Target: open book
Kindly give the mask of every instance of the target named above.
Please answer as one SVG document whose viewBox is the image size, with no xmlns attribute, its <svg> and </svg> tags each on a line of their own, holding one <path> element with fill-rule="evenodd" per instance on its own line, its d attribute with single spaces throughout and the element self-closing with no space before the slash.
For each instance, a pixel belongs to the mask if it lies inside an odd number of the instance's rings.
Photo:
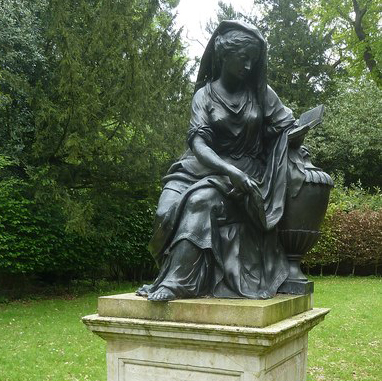
<svg viewBox="0 0 382 381">
<path fill-rule="evenodd" d="M 303 113 L 300 117 L 298 125 L 295 129 L 291 130 L 289 134 L 289 138 L 294 138 L 304 134 L 311 128 L 316 126 L 322 122 L 322 120 L 324 109 L 324 105 L 320 105 L 308 111 Z"/>
<path fill-rule="evenodd" d="M 311 128 L 312 128 L 321 123 L 322 121 L 323 114 L 324 110 L 324 105 L 320 105 L 308 111 L 303 113 L 300 117 L 299 122 L 299 127 L 304 125 L 309 124 Z"/>
</svg>

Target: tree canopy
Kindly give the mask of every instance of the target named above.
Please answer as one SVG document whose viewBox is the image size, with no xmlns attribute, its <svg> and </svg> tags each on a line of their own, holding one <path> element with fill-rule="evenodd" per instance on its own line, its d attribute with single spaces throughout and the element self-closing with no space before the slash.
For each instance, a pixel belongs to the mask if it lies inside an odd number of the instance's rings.
<svg viewBox="0 0 382 381">
<path fill-rule="evenodd" d="M 363 185 L 372 189 L 376 187 L 382 188 L 382 174 L 380 169 L 382 161 L 382 113 L 382 92 L 374 82 L 365 80 L 361 81 L 349 79 L 340 83 L 337 93 L 331 96 L 327 101 L 324 119 L 324 123 L 311 131 L 308 135 L 307 140 L 315 159 L 315 164 L 321 167 L 326 171 L 332 173 L 342 173 L 346 185 L 359 182 Z"/>
<path fill-rule="evenodd" d="M 335 45 L 335 50 L 339 60 L 346 64 L 347 69 L 350 73 L 359 77 L 367 70 L 372 78 L 381 89 L 382 85 L 382 9 L 380 1 L 376 0 L 314 0 L 310 16 L 315 23 L 317 30 L 331 29 Z"/>
<path fill-rule="evenodd" d="M 100 206 L 103 197 L 144 198 L 156 193 L 158 182 L 166 166 L 182 151 L 191 93 L 186 67 L 187 61 L 178 31 L 174 28 L 172 8 L 177 4 L 173 1 L 131 0 L 127 1 L 89 0 L 72 1 L 60 0 L 30 2 L 3 0 L 0 23 L 5 26 L 0 33 L 0 54 L 1 75 L 0 90 L 4 99 L 0 122 L 4 126 L 1 132 L 1 151 L 15 159 L 15 170 L 35 183 L 36 194 L 63 203 L 71 225 L 79 227 L 81 220 L 89 220 Z"/>
<path fill-rule="evenodd" d="M 259 26 L 263 31 L 268 42 L 269 68 L 269 81 L 279 95 L 288 102 L 297 105 L 298 112 L 314 106 L 326 96 L 330 89 L 331 78 L 334 70 L 331 58 L 328 53 L 331 46 L 330 34 L 313 30 L 310 26 L 310 22 L 306 15 L 309 8 L 309 3 L 303 0 L 255 0 L 255 5 L 262 6 L 263 14 L 257 21 Z"/>
</svg>

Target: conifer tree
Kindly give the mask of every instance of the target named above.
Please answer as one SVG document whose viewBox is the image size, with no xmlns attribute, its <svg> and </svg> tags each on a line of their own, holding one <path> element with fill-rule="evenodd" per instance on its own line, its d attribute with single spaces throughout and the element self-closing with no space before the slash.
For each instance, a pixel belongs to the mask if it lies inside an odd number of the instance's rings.
<svg viewBox="0 0 382 381">
<path fill-rule="evenodd" d="M 0 150 L 18 162 L 18 171 L 35 184 L 36 195 L 63 203 L 63 207 L 74 227 L 88 221 L 97 214 L 106 198 L 122 204 L 128 200 L 156 195 L 160 178 L 169 162 L 182 152 L 184 145 L 184 132 L 187 128 L 191 90 L 187 70 L 187 61 L 180 38 L 179 31 L 175 30 L 172 10 L 176 2 L 168 0 L 155 1 L 151 0 L 56 0 L 20 1 L 2 0 L 0 43 L 0 64 L 3 70 L 0 82 L 0 91 L 8 100 L 0 114 L 0 122 L 4 127 L 1 132 Z"/>
</svg>

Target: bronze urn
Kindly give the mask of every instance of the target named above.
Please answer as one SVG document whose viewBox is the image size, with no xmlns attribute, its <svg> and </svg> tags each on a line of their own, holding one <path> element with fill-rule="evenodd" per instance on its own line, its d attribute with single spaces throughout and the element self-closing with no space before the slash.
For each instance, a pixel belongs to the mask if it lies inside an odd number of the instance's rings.
<svg viewBox="0 0 382 381">
<path fill-rule="evenodd" d="M 323 221 L 328 205 L 330 191 L 333 186 L 333 182 L 329 175 L 313 165 L 311 163 L 308 150 L 303 146 L 296 150 L 291 150 L 289 165 L 289 178 L 286 197 L 284 213 L 279 225 L 279 237 L 284 248 L 290 265 L 289 274 L 288 279 L 279 287 L 279 292 L 297 294 L 305 294 L 313 292 L 313 282 L 309 282 L 301 270 L 300 264 L 303 257 L 316 243 L 320 235 L 320 227 Z M 296 188 L 296 183 L 300 182 Z"/>
</svg>

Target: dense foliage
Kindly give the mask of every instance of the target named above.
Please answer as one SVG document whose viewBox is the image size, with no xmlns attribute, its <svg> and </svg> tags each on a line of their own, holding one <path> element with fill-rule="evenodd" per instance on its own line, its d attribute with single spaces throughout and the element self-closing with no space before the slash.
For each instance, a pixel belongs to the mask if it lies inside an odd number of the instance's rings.
<svg viewBox="0 0 382 381">
<path fill-rule="evenodd" d="M 334 49 L 338 59 L 348 72 L 358 77 L 363 75 L 366 69 L 370 76 L 381 89 L 382 85 L 382 31 L 381 27 L 382 13 L 381 4 L 379 0 L 314 0 L 310 18 L 315 22 L 316 30 L 331 29 L 334 42 Z"/>
<path fill-rule="evenodd" d="M 94 279 L 98 277 L 109 276 L 115 279 L 127 278 L 135 280 L 153 276 L 154 265 L 146 247 L 151 231 L 153 207 L 146 199 L 119 205 L 111 200 L 105 200 L 105 208 L 110 214 L 110 209 L 114 208 L 114 215 L 104 216 L 103 221 L 98 221 L 97 230 L 102 231 L 107 230 L 110 234 L 94 235 L 84 235 L 67 229 L 62 206 L 58 203 L 52 203 L 33 198 L 33 187 L 27 181 L 12 177 L 12 163 L 8 158 L 0 156 L 0 261 L 0 285 L 6 287 L 1 278 L 1 274 L 17 274 L 34 275 L 46 280 L 52 279 L 89 278 Z M 112 217 L 112 222 L 106 219 Z M 101 222 L 107 226 L 100 226 Z"/>
<path fill-rule="evenodd" d="M 360 181 L 362 185 L 371 189 L 376 186 L 382 188 L 382 174 L 381 170 L 382 156 L 382 92 L 373 82 L 348 80 L 339 84 L 337 93 L 329 98 L 325 104 L 324 123 L 316 128 L 308 134 L 306 143 L 310 146 L 314 159 L 314 163 L 330 173 L 343 173 L 346 186 Z"/>
<path fill-rule="evenodd" d="M 331 274 L 354 274 L 361 270 L 366 275 L 374 274 L 379 276 L 382 272 L 382 195 L 378 187 L 372 195 L 359 185 L 354 185 L 350 187 L 344 187 L 342 178 L 335 178 L 336 186 L 332 192 L 328 209 L 322 229 L 322 235 L 317 245 L 305 256 L 304 263 L 306 268 L 320 269 L 321 274 L 324 270 Z"/>
<path fill-rule="evenodd" d="M 72 233 L 65 232 L 63 218 L 59 208 L 54 204 L 41 205 L 31 197 L 32 188 L 26 181 L 10 176 L 6 173 L 12 163 L 6 158 L 0 156 L 0 163 L 2 179 L 0 183 L 0 225 L 1 229 L 0 242 L 0 268 L 2 273 L 14 273 L 65 272 L 88 273 L 91 268 L 95 268 L 101 256 L 98 248 L 89 240 Z"/>
<path fill-rule="evenodd" d="M 185 133 L 188 123 L 191 92 L 187 62 L 178 30 L 174 28 L 173 11 L 176 1 L 128 0 L 119 1 L 99 0 L 54 0 L 24 1 L 2 0 L 0 16 L 0 126 L 0 151 L 6 161 L 0 179 L 2 190 L 0 206 L 3 220 L 0 272 L 68 271 L 85 269 L 89 272 L 113 262 L 112 274 L 131 276 L 133 266 L 142 271 L 152 265 L 146 247 L 152 221 L 152 211 L 160 186 L 160 179 L 169 165 L 183 150 Z"/>
<path fill-rule="evenodd" d="M 127 199 L 148 197 L 156 194 L 156 185 L 169 161 L 181 152 L 183 145 L 183 131 L 187 126 L 190 91 L 186 68 L 186 61 L 178 32 L 174 30 L 170 2 L 146 1 L 42 1 L 36 2 L 3 1 L 4 14 L 0 16 L 7 27 L 0 36 L 2 77 L 1 92 L 9 99 L 0 117 L 0 122 L 3 126 L 0 147 L 3 153 L 12 156 L 17 162 L 17 170 L 26 177 L 34 181 L 39 195 L 64 203 L 69 222 L 73 228 L 85 231 L 103 197 L 110 194 Z"/>
<path fill-rule="evenodd" d="M 262 16 L 257 19 L 257 24 L 264 34 L 268 42 L 269 70 L 268 76 L 269 82 L 280 97 L 290 104 L 295 104 L 294 110 L 297 115 L 303 110 L 314 107 L 330 93 L 334 73 L 336 64 L 329 52 L 332 45 L 331 34 L 327 31 L 315 30 L 310 27 L 310 21 L 307 16 L 310 8 L 309 2 L 302 0 L 254 0 L 256 7 L 262 7 Z"/>
</svg>

